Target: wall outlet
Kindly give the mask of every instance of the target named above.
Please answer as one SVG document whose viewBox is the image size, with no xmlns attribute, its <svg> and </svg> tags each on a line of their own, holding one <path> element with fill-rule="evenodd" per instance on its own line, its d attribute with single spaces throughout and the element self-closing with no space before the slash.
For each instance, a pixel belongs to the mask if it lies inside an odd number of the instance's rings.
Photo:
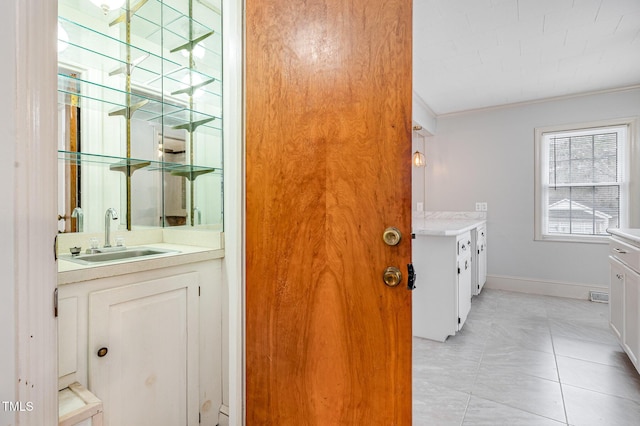
<svg viewBox="0 0 640 426">
<path fill-rule="evenodd" d="M 475 205 L 475 211 L 482 211 L 482 203 L 478 202 L 476 202 Z"/>
<path fill-rule="evenodd" d="M 424 206 L 423 202 L 417 202 L 417 210 L 418 212 L 422 212 L 424 210 Z"/>
</svg>

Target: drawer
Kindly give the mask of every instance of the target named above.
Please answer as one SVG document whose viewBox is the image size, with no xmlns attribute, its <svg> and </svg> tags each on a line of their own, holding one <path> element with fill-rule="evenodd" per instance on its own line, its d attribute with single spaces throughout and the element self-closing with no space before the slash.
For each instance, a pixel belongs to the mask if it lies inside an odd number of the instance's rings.
<svg viewBox="0 0 640 426">
<path fill-rule="evenodd" d="M 640 271 L 640 248 L 611 237 L 609 247 L 609 254 L 627 265 L 632 269 L 636 271 Z"/>
</svg>

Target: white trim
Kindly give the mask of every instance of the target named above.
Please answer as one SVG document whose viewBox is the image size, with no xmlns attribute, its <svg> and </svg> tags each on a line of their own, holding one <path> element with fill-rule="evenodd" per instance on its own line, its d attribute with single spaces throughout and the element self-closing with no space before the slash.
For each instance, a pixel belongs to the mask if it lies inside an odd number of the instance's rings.
<svg viewBox="0 0 640 426">
<path fill-rule="evenodd" d="M 638 117 L 625 117 L 622 118 L 540 127 L 534 129 L 534 240 L 541 241 L 575 242 L 608 244 L 608 236 L 568 234 L 556 235 L 543 234 L 543 229 L 547 228 L 544 222 L 546 216 L 542 212 L 542 207 L 545 196 L 545 187 L 542 183 L 543 176 L 548 176 L 547 162 L 545 158 L 544 141 L 544 134 L 579 131 L 580 132 L 598 128 L 611 127 L 625 127 L 624 151 L 621 155 L 622 159 L 620 179 L 620 204 L 619 227 L 628 227 L 633 205 L 637 205 L 640 201 L 639 197 L 632 199 L 634 195 L 630 190 L 630 182 L 632 178 L 632 171 L 640 166 L 632 155 L 636 150 L 635 145 Z"/>
<path fill-rule="evenodd" d="M 57 38 L 50 36 L 57 33 L 57 2 L 48 0 L 17 1 L 16 80 L 16 156 L 14 204 L 15 214 L 14 226 L 15 282 L 17 297 L 17 366 L 16 377 L 18 401 L 33 403 L 34 411 L 18 413 L 19 425 L 52 425 L 58 422 L 57 377 L 57 323 L 53 313 L 53 294 L 57 284 L 57 270 L 54 258 L 54 238 L 57 233 L 57 140 L 57 99 L 55 95 L 57 86 Z"/>
<path fill-rule="evenodd" d="M 608 293 L 608 284 L 598 285 L 568 282 L 544 280 L 531 278 L 494 275 L 488 275 L 485 288 L 519 292 L 523 293 L 550 296 L 571 298 L 588 300 L 590 296 L 590 291 L 602 291 Z"/>
<path fill-rule="evenodd" d="M 244 2 L 235 0 L 223 0 L 223 62 L 224 66 L 223 91 L 223 103 L 224 119 L 223 124 L 224 146 L 224 211 L 225 257 L 223 261 L 224 279 L 228 289 L 228 325 L 228 342 L 229 380 L 228 407 L 229 425 L 242 425 L 244 421 L 244 309 L 243 301 L 244 289 L 244 170 L 243 80 L 244 48 L 243 42 Z"/>
<path fill-rule="evenodd" d="M 470 109 L 445 113 L 436 115 L 436 118 L 446 117 L 450 117 L 467 114 L 502 109 L 506 109 L 553 101 L 558 101 L 583 97 L 588 96 L 636 90 L 636 89 L 640 89 L 640 84 L 633 85 L 615 88 L 605 89 L 564 95 L 548 97 L 524 101 L 485 107 L 474 108 Z"/>
</svg>

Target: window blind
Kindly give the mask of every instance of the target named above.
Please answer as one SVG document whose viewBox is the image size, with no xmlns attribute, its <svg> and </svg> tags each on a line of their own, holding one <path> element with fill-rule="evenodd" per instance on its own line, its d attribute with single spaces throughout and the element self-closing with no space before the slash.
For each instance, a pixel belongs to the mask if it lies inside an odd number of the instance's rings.
<svg viewBox="0 0 640 426">
<path fill-rule="evenodd" d="M 601 128 L 551 134 L 545 134 L 548 171 L 546 186 L 546 202 L 544 206 L 546 229 L 546 234 L 606 235 L 606 229 L 610 227 L 618 227 L 620 222 L 621 172 L 621 132 L 619 128 Z"/>
</svg>

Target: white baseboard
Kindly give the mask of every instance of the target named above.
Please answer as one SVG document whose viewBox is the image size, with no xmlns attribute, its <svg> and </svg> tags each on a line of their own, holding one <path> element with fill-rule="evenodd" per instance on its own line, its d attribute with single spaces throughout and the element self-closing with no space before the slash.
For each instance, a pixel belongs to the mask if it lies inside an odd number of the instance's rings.
<svg viewBox="0 0 640 426">
<path fill-rule="evenodd" d="M 520 277 L 488 275 L 485 288 L 527 293 L 532 294 L 553 296 L 571 298 L 588 300 L 590 295 L 589 291 L 599 291 L 608 293 L 608 285 L 595 285 L 569 282 L 551 281 Z"/>
</svg>

